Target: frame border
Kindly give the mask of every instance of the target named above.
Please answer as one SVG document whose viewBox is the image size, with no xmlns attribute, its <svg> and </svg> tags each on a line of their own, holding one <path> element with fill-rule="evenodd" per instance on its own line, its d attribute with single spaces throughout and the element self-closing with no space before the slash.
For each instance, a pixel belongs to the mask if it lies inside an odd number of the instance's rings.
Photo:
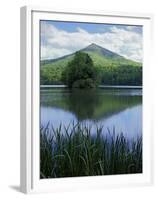
<svg viewBox="0 0 158 200">
<path fill-rule="evenodd" d="M 78 10 L 73 12 L 71 11 L 60 9 L 61 10 L 48 8 L 38 7 L 25 6 L 21 8 L 20 17 L 20 26 L 21 24 L 20 30 L 21 34 L 20 35 L 20 63 L 21 67 L 20 72 L 20 99 L 21 97 L 20 106 L 20 188 L 21 192 L 25 193 L 29 193 L 40 192 L 35 190 L 34 189 L 32 181 L 32 177 L 34 176 L 33 171 L 33 161 L 32 163 L 33 157 L 33 69 L 32 65 L 33 39 L 33 27 L 32 16 L 33 12 L 56 13 L 56 14 L 87 15 L 91 16 L 116 17 L 130 18 L 139 19 L 145 19 L 150 20 L 150 26 L 152 31 L 152 27 L 153 15 L 151 14 L 130 13 L 99 11 L 84 11 Z M 153 181 L 152 168 L 153 164 L 153 160 L 152 156 L 153 152 L 153 146 L 150 150 L 151 165 L 150 166 L 150 180 L 148 184 L 150 186 Z M 151 46 L 152 42 L 152 37 L 149 45 Z M 151 143 L 153 139 L 151 135 Z M 150 30 L 150 37 L 152 35 Z M 138 185 L 137 183 L 134 185 Z M 116 187 L 115 185 L 112 187 Z"/>
</svg>

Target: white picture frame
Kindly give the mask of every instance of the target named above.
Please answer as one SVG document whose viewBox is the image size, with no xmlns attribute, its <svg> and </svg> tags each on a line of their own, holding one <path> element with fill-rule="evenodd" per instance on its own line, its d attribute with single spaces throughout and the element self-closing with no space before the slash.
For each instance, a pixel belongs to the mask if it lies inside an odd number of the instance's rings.
<svg viewBox="0 0 158 200">
<path fill-rule="evenodd" d="M 152 68 L 151 64 L 152 40 L 152 15 L 148 14 L 142 14 L 99 11 L 82 11 L 78 10 L 74 11 L 61 10 L 55 10 L 48 8 L 44 8 L 30 7 L 26 6 L 21 8 L 21 150 L 20 162 L 21 168 L 21 173 L 20 171 L 21 180 L 20 187 L 22 192 L 26 193 L 47 192 L 55 192 L 79 190 L 80 189 L 84 190 L 97 188 L 101 188 L 103 189 L 111 187 L 129 186 L 150 185 L 152 182 L 152 171 L 153 173 L 152 165 L 153 161 L 152 154 L 153 149 L 152 138 L 152 99 L 152 76 L 150 76 Z M 143 174 L 118 175 L 87 177 L 68 178 L 52 179 L 40 179 L 39 172 L 39 144 L 39 107 L 40 103 L 39 96 L 39 31 L 39 19 L 72 21 L 101 22 L 120 24 L 139 25 L 143 25 Z"/>
</svg>

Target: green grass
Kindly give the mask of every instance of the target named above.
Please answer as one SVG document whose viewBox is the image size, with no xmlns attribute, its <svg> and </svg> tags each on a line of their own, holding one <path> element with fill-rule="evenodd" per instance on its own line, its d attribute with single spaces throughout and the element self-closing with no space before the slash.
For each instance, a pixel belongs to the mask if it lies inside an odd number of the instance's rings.
<svg viewBox="0 0 158 200">
<path fill-rule="evenodd" d="M 103 136 L 103 127 L 96 126 L 96 135 L 92 137 L 91 131 L 91 127 L 87 125 L 84 126 L 79 123 L 75 124 L 73 123 L 66 127 L 61 124 L 57 129 L 45 127 L 41 127 L 40 132 L 40 178 L 49 178 L 68 177 L 85 176 L 106 175 L 123 174 L 138 173 L 142 173 L 142 138 L 140 137 L 136 139 L 129 142 L 122 134 L 116 135 L 114 129 L 112 134 L 107 128 L 108 132 L 106 136 Z"/>
</svg>

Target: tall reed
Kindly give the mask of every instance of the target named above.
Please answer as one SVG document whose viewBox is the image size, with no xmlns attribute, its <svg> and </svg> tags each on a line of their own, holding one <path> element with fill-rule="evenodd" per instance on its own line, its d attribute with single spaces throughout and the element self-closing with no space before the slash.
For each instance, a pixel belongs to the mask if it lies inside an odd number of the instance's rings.
<svg viewBox="0 0 158 200">
<path fill-rule="evenodd" d="M 41 127 L 40 134 L 40 178 L 46 178 L 69 177 L 84 176 L 107 175 L 119 174 L 142 173 L 142 139 L 143 138 L 139 137 L 130 141 L 122 134 L 116 134 L 114 129 L 112 133 L 108 129 L 108 134 L 104 135 L 103 127 L 96 126 L 95 130 L 96 134 L 92 134 L 92 130 L 90 126 L 86 125 L 82 125 L 79 123 L 75 124 L 73 123 L 66 127 L 61 124 L 56 130 L 52 125 L 52 128 L 45 127 Z"/>
</svg>

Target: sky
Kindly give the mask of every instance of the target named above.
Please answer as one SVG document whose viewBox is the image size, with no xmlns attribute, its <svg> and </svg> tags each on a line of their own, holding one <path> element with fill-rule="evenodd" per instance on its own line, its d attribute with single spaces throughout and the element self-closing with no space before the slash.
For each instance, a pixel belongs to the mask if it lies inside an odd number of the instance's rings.
<svg viewBox="0 0 158 200">
<path fill-rule="evenodd" d="M 86 47 L 92 43 L 94 43 L 105 48 L 123 56 L 127 58 L 135 61 L 142 62 L 143 50 L 142 46 L 143 34 L 143 30 L 142 26 L 127 25 L 105 24 L 86 23 L 74 22 L 67 22 L 42 20 L 40 23 L 40 28 L 41 50 L 41 60 L 48 59 L 53 59 L 61 57 L 72 53 Z"/>
</svg>

